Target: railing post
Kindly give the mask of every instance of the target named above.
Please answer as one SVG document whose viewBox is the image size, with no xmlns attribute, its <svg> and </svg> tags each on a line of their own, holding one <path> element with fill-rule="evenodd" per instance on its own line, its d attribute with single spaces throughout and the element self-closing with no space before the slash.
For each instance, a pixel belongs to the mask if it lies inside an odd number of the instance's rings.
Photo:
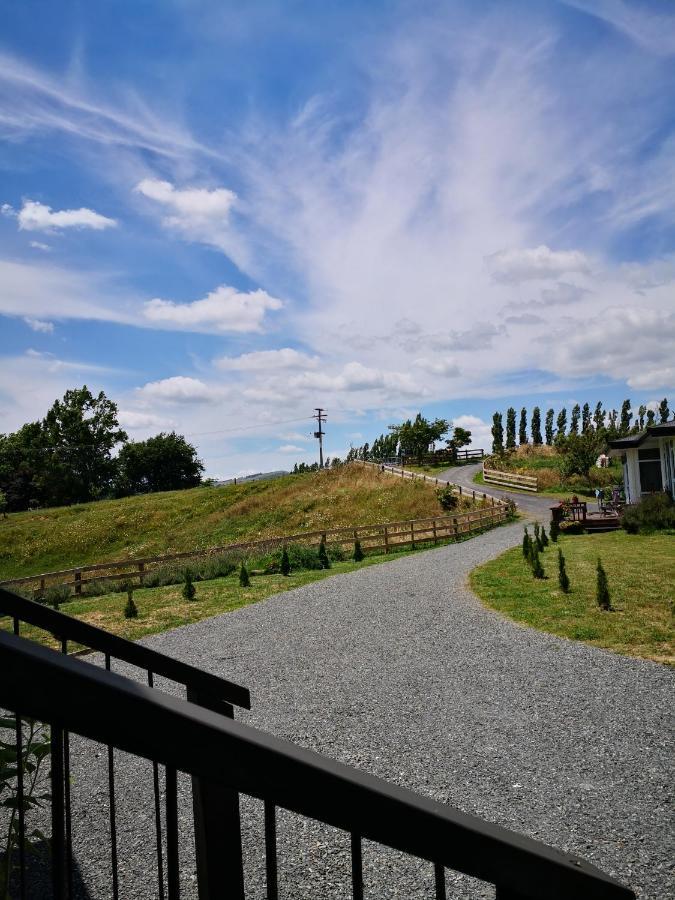
<svg viewBox="0 0 675 900">
<path fill-rule="evenodd" d="M 388 528 L 386 524 L 384 526 L 384 537 L 385 551 L 386 555 L 389 551 L 388 534 Z"/>
<path fill-rule="evenodd" d="M 192 777 L 194 827 L 199 900 L 219 900 L 222 896 L 231 900 L 244 900 L 243 860 L 242 855 L 240 814 L 238 793 L 202 778 Z M 197 692 L 187 689 L 187 699 L 191 702 L 202 705 Z M 223 703 L 222 713 L 233 719 L 232 707 Z"/>
</svg>

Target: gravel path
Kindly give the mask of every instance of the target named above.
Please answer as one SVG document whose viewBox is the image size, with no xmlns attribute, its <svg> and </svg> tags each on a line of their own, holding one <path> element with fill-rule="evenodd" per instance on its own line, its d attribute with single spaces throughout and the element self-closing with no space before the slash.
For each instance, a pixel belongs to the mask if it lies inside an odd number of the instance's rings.
<svg viewBox="0 0 675 900">
<path fill-rule="evenodd" d="M 673 672 L 656 664 L 622 657 L 523 628 L 482 607 L 465 585 L 470 569 L 520 541 L 521 525 L 502 527 L 474 539 L 325 580 L 234 612 L 147 639 L 146 644 L 250 686 L 254 709 L 241 717 L 254 725 L 465 810 L 583 856 L 633 886 L 641 897 L 661 900 L 674 894 L 668 867 L 673 858 L 672 823 L 669 814 L 673 771 L 667 724 L 672 712 Z M 280 823 L 281 898 L 349 897 L 349 857 L 346 836 L 285 815 Z M 149 765 L 119 754 L 121 897 L 155 897 Z M 94 762 L 78 750 L 74 762 L 75 848 L 81 875 L 91 897 L 110 897 L 104 823 L 106 803 L 104 753 Z M 433 896 L 430 866 L 368 845 L 364 852 L 366 898 Z M 264 897 L 260 804 L 244 803 L 248 888 L 252 897 Z M 181 784 L 181 821 L 184 827 L 183 897 L 196 897 L 189 846 L 190 794 L 185 780 Z M 449 897 L 494 897 L 491 887 L 448 873 Z"/>
</svg>

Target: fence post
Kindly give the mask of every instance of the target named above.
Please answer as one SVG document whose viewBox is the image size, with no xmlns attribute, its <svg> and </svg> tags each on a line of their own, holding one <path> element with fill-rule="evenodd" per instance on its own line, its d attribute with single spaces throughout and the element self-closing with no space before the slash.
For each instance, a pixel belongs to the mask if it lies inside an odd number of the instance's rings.
<svg viewBox="0 0 675 900">
<path fill-rule="evenodd" d="M 436 521 L 434 518 L 433 523 L 433 536 L 434 544 L 438 543 L 437 542 L 437 536 Z"/>
<path fill-rule="evenodd" d="M 411 543 L 412 549 L 415 549 L 414 532 L 414 520 L 410 521 Z"/>
<path fill-rule="evenodd" d="M 462 487 L 460 483 L 459 488 L 459 496 L 462 497 Z"/>
<path fill-rule="evenodd" d="M 75 582 L 74 591 L 76 595 L 81 595 L 81 589 L 82 573 L 78 568 L 75 573 Z"/>
<path fill-rule="evenodd" d="M 140 585 L 143 585 L 144 581 L 145 573 L 145 565 L 142 561 L 138 563 L 139 577 L 139 581 Z"/>
<path fill-rule="evenodd" d="M 235 900 L 244 900 L 243 861 L 242 853 L 239 796 L 237 792 L 205 779 L 192 777 L 195 846 L 199 900 L 214 900 L 226 896 Z M 219 704 L 219 712 L 233 719 L 233 710 L 229 704 Z M 200 703 L 199 694 L 188 688 L 187 699 L 196 704 Z"/>
<path fill-rule="evenodd" d="M 457 540 L 458 538 L 458 529 L 457 518 L 453 518 L 453 529 L 454 539 Z"/>
<path fill-rule="evenodd" d="M 475 490 L 472 490 L 472 500 L 475 504 Z"/>
<path fill-rule="evenodd" d="M 389 551 L 388 534 L 388 528 L 386 524 L 384 526 L 384 535 L 385 551 L 386 555 Z"/>
</svg>

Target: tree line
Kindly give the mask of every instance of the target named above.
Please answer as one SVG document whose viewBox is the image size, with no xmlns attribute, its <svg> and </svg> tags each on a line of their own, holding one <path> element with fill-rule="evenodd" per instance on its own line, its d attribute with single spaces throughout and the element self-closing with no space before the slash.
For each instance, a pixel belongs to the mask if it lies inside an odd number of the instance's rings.
<svg viewBox="0 0 675 900">
<path fill-rule="evenodd" d="M 521 408 L 516 428 L 517 416 L 516 409 L 510 406 L 506 413 L 506 427 L 504 428 L 502 412 L 494 412 L 492 420 L 493 453 L 500 454 L 513 449 L 519 444 L 545 445 L 562 447 L 568 438 L 580 435 L 593 435 L 605 442 L 640 432 L 651 425 L 669 422 L 670 413 L 667 398 L 663 398 L 656 411 L 641 404 L 634 417 L 630 399 L 624 400 L 620 410 L 605 410 L 601 401 L 597 403 L 592 412 L 589 403 L 575 404 L 572 408 L 568 427 L 567 409 L 563 407 L 556 416 L 553 408 L 546 410 L 543 435 L 540 407 L 535 406 L 531 414 L 528 439 L 528 421 L 526 407 Z"/>
<path fill-rule="evenodd" d="M 56 400 L 42 420 L 24 424 L 16 433 L 0 434 L 0 504 L 9 511 L 18 511 L 36 507 L 66 505 L 135 494 L 199 486 L 204 468 L 195 448 L 181 434 L 163 432 L 144 441 L 129 441 L 127 433 L 119 426 L 117 405 L 102 392 L 94 396 L 86 386 L 67 391 L 61 400 Z"/>
</svg>

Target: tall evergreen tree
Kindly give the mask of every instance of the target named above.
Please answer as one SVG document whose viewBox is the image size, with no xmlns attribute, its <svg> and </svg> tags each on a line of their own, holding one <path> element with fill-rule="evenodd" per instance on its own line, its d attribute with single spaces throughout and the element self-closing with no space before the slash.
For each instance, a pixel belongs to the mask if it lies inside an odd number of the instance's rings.
<svg viewBox="0 0 675 900">
<path fill-rule="evenodd" d="M 532 410 L 531 427 L 531 433 L 532 443 L 535 445 L 542 445 L 541 418 L 540 408 L 537 406 Z"/>
<path fill-rule="evenodd" d="M 515 448 L 516 442 L 516 412 L 513 407 L 509 407 L 507 411 L 506 436 L 506 443 L 505 445 L 507 450 Z"/>
<path fill-rule="evenodd" d="M 596 405 L 593 417 L 594 427 L 595 425 L 595 430 L 599 432 L 603 430 L 605 426 L 605 413 L 603 409 L 603 405 L 600 400 Z"/>
<path fill-rule="evenodd" d="M 557 419 L 556 426 L 557 424 L 556 439 L 556 443 L 564 439 L 566 431 L 567 419 L 567 412 L 564 406 L 559 413 Z"/>
<path fill-rule="evenodd" d="M 526 409 L 527 408 L 523 407 L 520 412 L 519 429 L 519 444 L 527 444 L 527 414 Z"/>
<path fill-rule="evenodd" d="M 609 436 L 614 438 L 618 433 L 618 413 L 614 408 L 608 413 L 607 420 L 607 425 L 606 429 Z"/>
<path fill-rule="evenodd" d="M 579 404 L 578 403 L 573 406 L 571 415 L 569 434 L 578 434 L 579 427 L 579 423 L 581 412 Z"/>
<path fill-rule="evenodd" d="M 493 415 L 493 422 L 491 431 L 493 440 L 492 450 L 493 454 L 501 454 L 504 450 L 504 437 L 502 419 L 502 414 L 496 411 Z"/>
<path fill-rule="evenodd" d="M 623 401 L 621 408 L 619 430 L 622 435 L 627 435 L 630 430 L 630 424 L 632 416 L 631 403 L 630 398 Z"/>
<path fill-rule="evenodd" d="M 649 427 L 655 424 L 655 411 L 652 409 L 647 409 L 646 418 L 646 426 Z"/>
<path fill-rule="evenodd" d="M 660 423 L 664 424 L 669 421 L 670 411 L 668 405 L 667 398 L 664 397 L 659 405 L 659 409 Z"/>
<path fill-rule="evenodd" d="M 640 405 L 638 411 L 638 419 L 639 431 L 644 430 L 645 424 L 645 418 L 647 410 L 646 405 Z"/>
<path fill-rule="evenodd" d="M 550 447 L 553 443 L 554 435 L 553 431 L 554 423 L 554 410 L 550 408 L 546 412 L 545 427 L 545 436 L 546 444 Z"/>
<path fill-rule="evenodd" d="M 590 407 L 587 401 L 583 406 L 582 411 L 582 433 L 586 434 L 590 431 L 591 427 L 591 416 Z"/>
</svg>

